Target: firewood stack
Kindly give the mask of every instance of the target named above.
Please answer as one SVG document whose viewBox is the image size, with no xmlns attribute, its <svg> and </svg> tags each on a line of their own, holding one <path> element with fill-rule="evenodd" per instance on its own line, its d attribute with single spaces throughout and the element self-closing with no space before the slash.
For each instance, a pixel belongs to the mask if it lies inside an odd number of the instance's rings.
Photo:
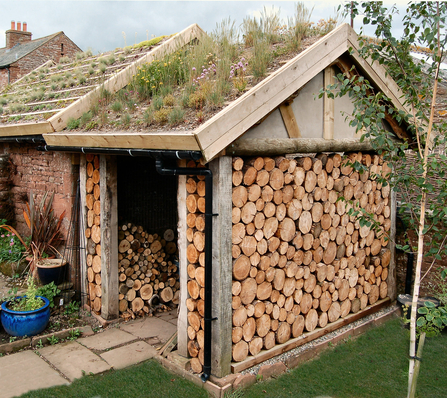
<svg viewBox="0 0 447 398">
<path fill-rule="evenodd" d="M 190 363 L 193 371 L 199 374 L 202 370 L 204 355 L 204 317 L 205 255 L 204 251 L 205 245 L 205 185 L 204 176 L 188 176 L 186 182 L 187 198 L 186 196 L 187 216 L 187 230 L 186 235 L 188 243 L 186 254 L 188 262 L 187 270 L 188 276 L 187 288 L 189 297 L 186 301 L 186 305 L 188 310 L 188 326 L 187 331 L 189 340 L 187 346 L 191 359 Z M 196 163 L 192 161 L 186 166 L 191 167 L 197 167 Z"/>
<path fill-rule="evenodd" d="M 152 299 L 154 295 L 158 296 L 160 302 L 166 305 L 177 305 L 179 301 L 180 286 L 177 257 L 177 246 L 174 240 L 175 236 L 173 229 L 166 229 L 162 237 L 157 234 L 149 234 L 142 226 L 138 226 L 128 223 L 121 226 L 119 232 L 119 253 L 118 257 L 119 263 L 119 310 L 122 317 L 127 318 L 144 315 L 151 311 Z"/>
<path fill-rule="evenodd" d="M 386 176 L 391 171 L 378 155 L 352 153 L 342 157 L 338 154 L 290 159 L 283 157 L 271 158 L 233 159 L 233 194 L 232 231 L 233 281 L 232 289 L 233 327 L 233 361 L 243 361 L 249 354 L 256 355 L 263 349 L 270 349 L 300 335 L 305 331 L 310 332 L 349 314 L 357 312 L 387 296 L 387 276 L 391 255 L 385 235 L 390 229 L 390 187 L 378 183 L 377 176 Z M 194 289 L 188 289 L 193 302 L 189 313 L 191 346 L 198 351 L 201 346 L 198 334 L 203 315 L 199 308 L 202 298 L 199 292 L 203 285 L 194 283 Z M 372 214 L 380 226 L 377 230 L 361 223 L 351 212 L 360 208 Z M 370 170 L 362 174 L 352 169 L 348 162 L 358 161 Z M 196 282 L 200 280 L 200 275 L 194 265 Z M 189 260 L 193 265 L 198 259 L 190 256 Z M 192 239 L 196 248 L 196 232 Z"/>
<path fill-rule="evenodd" d="M 101 240 L 100 217 L 100 166 L 99 156 L 88 154 L 86 156 L 86 169 L 87 174 L 86 185 L 87 225 L 85 231 L 85 236 L 87 240 L 87 275 L 88 283 L 89 305 L 95 313 L 101 314 L 101 297 L 102 293 L 101 282 Z"/>
</svg>

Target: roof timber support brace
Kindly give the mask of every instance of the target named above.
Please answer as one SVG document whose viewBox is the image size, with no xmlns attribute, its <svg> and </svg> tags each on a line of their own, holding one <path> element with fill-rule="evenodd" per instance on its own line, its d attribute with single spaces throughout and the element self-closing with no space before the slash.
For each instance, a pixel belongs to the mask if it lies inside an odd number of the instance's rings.
<svg viewBox="0 0 447 398">
<path fill-rule="evenodd" d="M 353 76 L 359 77 L 360 75 L 355 65 L 347 56 L 343 55 L 333 62 L 333 64 L 339 67 L 343 74 L 349 78 Z M 405 128 L 399 125 L 399 124 L 390 114 L 387 109 L 385 112 L 385 120 L 388 122 L 396 136 L 402 139 L 406 139 L 412 141 L 412 140 Z"/>
</svg>

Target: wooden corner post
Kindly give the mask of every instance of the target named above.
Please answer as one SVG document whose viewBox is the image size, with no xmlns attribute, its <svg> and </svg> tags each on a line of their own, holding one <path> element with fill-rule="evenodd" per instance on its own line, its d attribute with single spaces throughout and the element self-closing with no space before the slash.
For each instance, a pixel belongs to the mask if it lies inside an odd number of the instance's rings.
<svg viewBox="0 0 447 398">
<path fill-rule="evenodd" d="M 105 319 L 111 319 L 118 318 L 119 314 L 118 269 L 118 221 L 117 168 L 116 157 L 112 156 L 100 155 L 100 216 L 101 238 L 101 273 L 102 299 L 101 316 Z"/>
<path fill-rule="evenodd" d="M 212 250 L 213 266 L 212 271 L 213 275 L 212 290 L 213 299 L 212 304 L 212 315 L 215 319 L 212 323 L 212 350 L 211 373 L 219 378 L 231 373 L 232 345 L 232 254 L 232 157 L 224 156 L 211 161 L 209 166 L 213 174 L 213 211 L 216 215 L 213 219 L 213 246 Z"/>
<path fill-rule="evenodd" d="M 178 179 L 177 201 L 178 211 L 178 241 L 177 241 L 179 253 L 180 292 L 180 296 L 178 318 L 177 326 L 178 338 L 178 352 L 181 356 L 188 357 L 189 353 L 187 348 L 188 338 L 187 332 L 188 324 L 187 318 L 188 312 L 186 305 L 186 301 L 188 298 L 188 292 L 187 285 L 188 279 L 187 268 L 188 262 L 186 253 L 188 242 L 186 237 L 187 225 L 187 214 L 186 199 L 187 195 L 186 184 L 187 176 L 179 174 Z M 182 159 L 179 163 L 179 167 L 186 167 L 186 161 Z"/>
</svg>

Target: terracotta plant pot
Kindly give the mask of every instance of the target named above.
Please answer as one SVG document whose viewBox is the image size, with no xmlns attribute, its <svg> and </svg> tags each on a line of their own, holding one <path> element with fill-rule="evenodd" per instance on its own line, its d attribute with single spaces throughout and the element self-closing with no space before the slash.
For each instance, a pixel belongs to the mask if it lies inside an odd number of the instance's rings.
<svg viewBox="0 0 447 398">
<path fill-rule="evenodd" d="M 53 282 L 58 285 L 64 282 L 66 277 L 66 274 L 68 270 L 68 264 L 66 260 L 60 259 L 41 259 L 36 263 L 39 278 L 41 282 L 45 285 Z"/>
</svg>

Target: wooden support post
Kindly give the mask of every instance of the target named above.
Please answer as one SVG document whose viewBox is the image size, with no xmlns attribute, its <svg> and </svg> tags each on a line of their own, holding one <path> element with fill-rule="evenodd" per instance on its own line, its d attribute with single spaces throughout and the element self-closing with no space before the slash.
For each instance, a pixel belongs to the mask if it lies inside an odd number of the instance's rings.
<svg viewBox="0 0 447 398">
<path fill-rule="evenodd" d="M 279 108 L 280 112 L 288 134 L 289 138 L 301 138 L 301 133 L 294 114 L 291 104 L 294 101 L 290 101 L 287 103 L 281 104 Z"/>
<path fill-rule="evenodd" d="M 187 212 L 186 201 L 187 193 L 186 186 L 187 176 L 181 174 L 178 178 L 177 202 L 178 210 L 178 242 L 177 242 L 179 254 L 180 293 L 179 307 L 177 327 L 178 335 L 178 352 L 180 356 L 189 357 L 187 346 L 188 340 L 187 330 L 188 324 L 187 317 L 188 311 L 186 305 L 186 301 L 188 297 L 187 283 L 188 279 L 187 268 L 188 262 L 186 254 L 186 249 L 188 244 L 186 236 L 187 226 Z M 186 161 L 182 159 L 179 163 L 179 167 L 186 167 Z"/>
<path fill-rule="evenodd" d="M 396 233 L 396 218 L 397 208 L 396 193 L 392 188 L 390 194 L 391 219 L 390 240 L 389 247 L 391 251 L 391 258 L 389 266 L 389 270 L 387 282 L 388 286 L 388 295 L 392 301 L 397 300 L 396 271 L 395 245 Z"/>
<path fill-rule="evenodd" d="M 334 139 L 334 99 L 329 97 L 325 92 L 324 97 L 324 104 L 323 102 L 324 115 L 323 138 L 327 140 L 330 140 Z M 324 88 L 331 84 L 334 84 L 334 77 L 335 75 L 333 67 L 327 67 L 324 71 Z"/>
<path fill-rule="evenodd" d="M 117 170 L 116 157 L 100 155 L 100 193 L 101 203 L 100 207 L 101 247 L 101 279 L 102 295 L 101 316 L 105 319 L 111 319 L 118 318 L 119 314 L 118 269 L 118 217 L 117 210 L 118 206 L 117 183 Z"/>
<path fill-rule="evenodd" d="M 85 304 L 89 304 L 87 298 L 88 287 L 87 280 L 87 253 L 86 249 L 87 245 L 87 240 L 85 236 L 85 227 L 87 224 L 87 217 L 85 209 L 86 207 L 86 158 L 83 154 L 80 159 L 80 219 L 80 223 L 81 227 L 79 231 L 80 235 L 79 237 L 80 247 L 80 254 L 81 296 L 81 303 L 83 307 Z"/>
<path fill-rule="evenodd" d="M 231 369 L 232 351 L 232 258 L 231 254 L 232 240 L 232 157 L 224 156 L 212 161 L 209 166 L 213 173 L 213 211 L 218 215 L 213 218 L 213 246 L 212 250 L 213 266 L 213 277 L 212 292 L 213 296 L 212 309 L 212 315 L 215 319 L 212 324 L 212 374 L 218 377 L 222 377 L 230 373 Z"/>
</svg>

